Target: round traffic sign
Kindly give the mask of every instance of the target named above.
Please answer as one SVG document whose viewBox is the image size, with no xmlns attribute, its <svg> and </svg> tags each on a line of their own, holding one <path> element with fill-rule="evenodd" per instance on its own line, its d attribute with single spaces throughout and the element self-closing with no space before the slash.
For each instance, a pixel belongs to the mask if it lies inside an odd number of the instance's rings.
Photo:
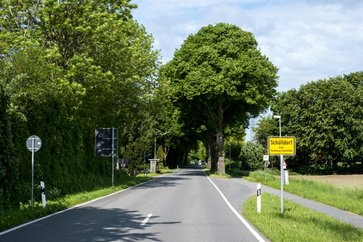
<svg viewBox="0 0 363 242">
<path fill-rule="evenodd" d="M 41 144 L 41 139 L 37 136 L 35 135 L 33 135 L 29 137 L 26 142 L 26 145 L 29 151 L 34 151 L 34 152 L 38 151 L 41 147 L 42 143 Z"/>
</svg>

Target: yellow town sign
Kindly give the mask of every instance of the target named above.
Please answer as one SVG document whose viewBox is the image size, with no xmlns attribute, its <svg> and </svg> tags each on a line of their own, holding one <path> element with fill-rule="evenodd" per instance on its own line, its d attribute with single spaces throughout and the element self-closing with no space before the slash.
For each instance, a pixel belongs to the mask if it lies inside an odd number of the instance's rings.
<svg viewBox="0 0 363 242">
<path fill-rule="evenodd" d="M 290 136 L 286 136 L 284 137 L 268 137 L 268 154 L 271 155 L 295 155 L 296 151 L 296 142 L 295 137 Z"/>
</svg>

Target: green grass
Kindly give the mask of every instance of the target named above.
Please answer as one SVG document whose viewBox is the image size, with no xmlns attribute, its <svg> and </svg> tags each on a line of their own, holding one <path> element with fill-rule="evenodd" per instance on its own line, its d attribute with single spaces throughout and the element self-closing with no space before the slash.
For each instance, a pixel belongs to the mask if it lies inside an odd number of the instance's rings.
<svg viewBox="0 0 363 242">
<path fill-rule="evenodd" d="M 284 191 L 309 199 L 333 206 L 337 208 L 357 214 L 362 215 L 363 217 L 363 210 L 362 206 L 363 202 L 363 189 L 353 188 L 346 188 L 348 187 L 341 188 L 328 184 L 319 182 L 302 179 L 290 179 L 289 184 L 284 186 Z M 243 177 L 251 181 L 258 182 L 277 189 L 280 189 L 280 179 L 276 177 L 276 173 L 266 173 L 266 177 L 263 171 L 258 171 L 254 172 L 251 172 L 248 177 Z"/>
<path fill-rule="evenodd" d="M 136 177 L 127 177 L 123 179 L 117 184 L 113 187 L 100 188 L 93 191 L 67 195 L 63 197 L 59 198 L 55 200 L 47 200 L 47 205 L 45 210 L 39 202 L 35 202 L 33 208 L 28 204 L 24 204 L 20 203 L 19 209 L 0 210 L 0 231 L 2 231 L 10 228 L 27 222 L 65 209 L 100 197 L 116 192 L 123 190 L 127 188 L 146 181 L 152 179 L 152 175 L 143 175 L 143 174 Z"/>
<path fill-rule="evenodd" d="M 225 178 L 230 179 L 231 177 L 231 176 L 227 174 L 223 174 L 215 173 L 212 172 L 208 169 L 204 169 L 204 171 L 207 175 L 207 176 L 215 178 Z"/>
<path fill-rule="evenodd" d="M 177 169 L 162 168 L 161 170 L 160 168 L 160 173 L 165 174 L 169 173 L 173 173 L 177 171 Z"/>
<path fill-rule="evenodd" d="M 284 201 L 284 213 L 280 214 L 280 201 L 279 197 L 266 193 L 262 194 L 262 211 L 258 214 L 256 211 L 256 198 L 254 197 L 250 198 L 244 205 L 242 215 L 269 239 L 273 242 L 276 241 L 312 241 L 316 242 L 337 241 L 363 241 L 363 229 L 359 229 L 330 217 L 324 214 L 319 213 L 298 205 L 289 201 Z"/>
</svg>

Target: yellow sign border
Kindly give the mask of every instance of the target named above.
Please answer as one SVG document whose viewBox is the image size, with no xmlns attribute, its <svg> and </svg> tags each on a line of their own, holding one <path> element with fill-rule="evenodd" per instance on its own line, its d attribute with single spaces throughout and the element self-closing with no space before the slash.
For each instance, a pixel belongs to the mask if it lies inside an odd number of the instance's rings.
<svg viewBox="0 0 363 242">
<path fill-rule="evenodd" d="M 267 142 L 267 146 L 268 154 L 272 156 L 276 155 L 293 156 L 296 154 L 296 138 L 293 136 L 281 136 L 283 137 L 275 136 L 269 136 Z M 290 142 L 292 138 L 292 142 L 293 140 L 291 147 L 285 148 L 286 151 L 284 152 L 280 152 L 280 150 L 276 152 L 271 151 L 270 148 L 270 141 L 273 137 L 273 139 L 284 140 L 289 139 L 288 143 L 289 142 Z M 287 146 L 283 144 L 282 144 L 282 146 Z"/>
</svg>

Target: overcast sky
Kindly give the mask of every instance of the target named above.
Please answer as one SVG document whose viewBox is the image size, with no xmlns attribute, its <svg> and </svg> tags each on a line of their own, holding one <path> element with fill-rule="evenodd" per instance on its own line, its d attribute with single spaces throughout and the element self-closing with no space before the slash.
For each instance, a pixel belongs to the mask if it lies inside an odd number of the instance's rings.
<svg viewBox="0 0 363 242">
<path fill-rule="evenodd" d="M 363 70 L 363 0 L 290 0 L 162 0 L 133 0 L 132 2 L 138 4 L 138 9 L 134 10 L 133 15 L 136 20 L 146 28 L 147 32 L 153 35 L 155 42 L 155 49 L 161 50 L 163 64 L 173 58 L 174 51 L 179 48 L 188 35 L 196 33 L 201 27 L 222 22 L 234 24 L 245 30 L 253 33 L 263 54 L 267 56 L 275 66 L 279 68 L 279 82 L 278 91 L 286 91 L 293 88 L 298 89 L 300 85 L 309 82 Z"/>
</svg>

